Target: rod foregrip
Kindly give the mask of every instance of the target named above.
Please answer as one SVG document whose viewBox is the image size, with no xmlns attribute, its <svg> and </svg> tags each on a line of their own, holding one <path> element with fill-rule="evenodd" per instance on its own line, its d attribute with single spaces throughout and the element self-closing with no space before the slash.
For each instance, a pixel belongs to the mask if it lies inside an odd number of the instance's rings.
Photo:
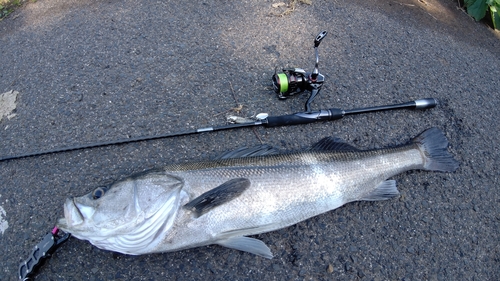
<svg viewBox="0 0 500 281">
<path fill-rule="evenodd" d="M 324 121 L 340 119 L 344 116 L 344 111 L 338 108 L 332 108 L 332 109 L 316 111 L 308 112 L 301 112 L 289 115 L 277 116 L 269 116 L 266 120 L 268 121 L 263 124 L 267 127 L 284 126 L 291 125 L 295 125 L 312 123 L 318 121 Z"/>
</svg>

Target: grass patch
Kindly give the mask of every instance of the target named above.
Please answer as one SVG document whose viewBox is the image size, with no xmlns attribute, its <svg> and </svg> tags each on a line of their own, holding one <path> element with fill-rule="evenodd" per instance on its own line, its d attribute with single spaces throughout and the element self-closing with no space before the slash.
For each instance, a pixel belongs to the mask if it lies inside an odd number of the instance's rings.
<svg viewBox="0 0 500 281">
<path fill-rule="evenodd" d="M 28 1 L 26 0 L 0 0 L 0 20 L 7 16 L 15 10 L 15 8 L 19 7 L 20 6 L 24 3 Z M 34 2 L 36 1 L 31 0 Z"/>
<path fill-rule="evenodd" d="M 272 4 L 272 7 L 275 8 L 285 7 L 285 10 L 278 13 L 274 12 L 270 13 L 273 15 L 281 17 L 286 16 L 292 13 L 296 9 L 296 5 L 299 3 L 310 5 L 312 4 L 312 0 L 290 0 L 289 3 L 281 2 Z"/>
</svg>

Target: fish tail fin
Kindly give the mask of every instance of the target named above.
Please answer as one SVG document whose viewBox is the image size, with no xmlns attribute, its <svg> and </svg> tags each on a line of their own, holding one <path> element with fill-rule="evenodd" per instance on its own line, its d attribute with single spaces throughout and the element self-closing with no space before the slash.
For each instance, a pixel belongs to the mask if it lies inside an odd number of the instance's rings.
<svg viewBox="0 0 500 281">
<path fill-rule="evenodd" d="M 417 144 L 424 158 L 424 163 L 423 168 L 427 170 L 446 172 L 451 172 L 455 171 L 459 167 L 459 163 L 447 150 L 448 145 L 448 141 L 444 134 L 440 129 L 436 128 L 430 128 L 419 135 L 412 140 L 413 143 Z"/>
</svg>

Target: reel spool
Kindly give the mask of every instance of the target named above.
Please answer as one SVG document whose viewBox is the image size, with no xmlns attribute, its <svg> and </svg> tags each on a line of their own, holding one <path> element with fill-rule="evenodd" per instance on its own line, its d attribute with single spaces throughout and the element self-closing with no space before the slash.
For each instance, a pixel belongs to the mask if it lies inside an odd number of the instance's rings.
<svg viewBox="0 0 500 281">
<path fill-rule="evenodd" d="M 282 69 L 283 72 L 278 73 L 275 69 L 275 73 L 272 77 L 274 90 L 278 94 L 278 99 L 286 99 L 289 97 L 302 92 L 307 89 L 308 85 L 306 75 L 306 71 L 300 68 L 295 68 L 291 69 Z"/>
</svg>

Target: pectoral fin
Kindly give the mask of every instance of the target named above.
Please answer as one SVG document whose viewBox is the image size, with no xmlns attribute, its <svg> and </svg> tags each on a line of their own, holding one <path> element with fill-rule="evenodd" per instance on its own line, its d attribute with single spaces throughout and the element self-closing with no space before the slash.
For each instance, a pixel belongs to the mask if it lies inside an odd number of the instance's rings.
<svg viewBox="0 0 500 281">
<path fill-rule="evenodd" d="M 270 249 L 265 243 L 260 240 L 253 238 L 241 236 L 242 237 L 236 237 L 228 238 L 223 240 L 219 240 L 216 244 L 226 247 L 234 249 L 251 253 L 271 260 L 273 256 Z"/>
<path fill-rule="evenodd" d="M 215 188 L 204 193 L 187 203 L 184 207 L 194 212 L 196 216 L 200 216 L 212 209 L 218 206 L 234 199 L 242 194 L 250 185 L 250 181 L 245 178 L 235 178 L 237 179 L 232 179 Z"/>
</svg>

